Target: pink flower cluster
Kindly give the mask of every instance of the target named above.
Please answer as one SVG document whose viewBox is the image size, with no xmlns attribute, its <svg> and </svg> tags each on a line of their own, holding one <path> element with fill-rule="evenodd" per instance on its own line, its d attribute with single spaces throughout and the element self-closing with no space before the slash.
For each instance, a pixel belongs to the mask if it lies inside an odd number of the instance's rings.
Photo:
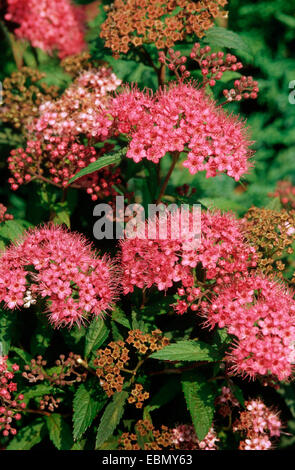
<svg viewBox="0 0 295 470">
<path fill-rule="evenodd" d="M 279 437 L 280 435 L 282 424 L 277 414 L 269 408 L 259 399 L 256 400 L 250 400 L 245 403 L 246 410 L 240 413 L 239 419 L 234 423 L 233 430 L 235 431 L 239 431 L 246 435 L 246 438 L 240 442 L 239 450 L 268 450 L 271 448 L 272 444 L 270 437 Z"/>
<path fill-rule="evenodd" d="M 60 98 L 55 101 L 47 101 L 39 107 L 40 116 L 33 128 L 39 139 L 50 141 L 52 136 L 78 136 L 84 133 L 88 138 L 92 138 L 102 133 L 100 112 L 101 108 L 105 108 L 110 98 L 110 92 L 114 91 L 121 84 L 121 80 L 117 78 L 110 68 L 102 67 L 97 70 L 91 70 L 83 72 L 65 92 Z M 105 118 L 106 125 L 110 126 L 111 122 Z"/>
<path fill-rule="evenodd" d="M 193 425 L 180 425 L 172 430 L 173 436 L 173 442 L 177 448 L 187 450 L 217 450 L 216 442 L 219 441 L 215 432 L 213 428 L 211 428 L 205 438 L 200 442 L 197 437 Z"/>
<path fill-rule="evenodd" d="M 17 391 L 17 384 L 13 381 L 15 372 L 19 370 L 19 366 L 16 364 L 11 365 L 12 371 L 8 370 L 7 360 L 7 356 L 3 357 L 0 354 L 0 429 L 4 436 L 14 435 L 18 432 L 12 425 L 13 420 L 17 421 L 21 419 L 20 411 L 26 408 L 26 403 L 22 401 L 24 397 L 22 394 L 14 396 Z"/>
<path fill-rule="evenodd" d="M 7 213 L 7 207 L 0 203 L 0 223 L 5 221 L 8 220 L 12 220 L 14 218 L 13 215 Z"/>
<path fill-rule="evenodd" d="M 10 183 L 12 190 L 17 190 L 19 186 L 32 180 L 43 180 L 61 188 L 67 187 L 70 179 L 83 168 L 96 161 L 111 146 L 107 145 L 98 150 L 93 147 L 77 143 L 74 137 L 55 137 L 53 135 L 47 143 L 37 140 L 28 141 L 26 149 L 20 148 L 11 151 L 8 161 L 8 167 L 12 174 L 8 181 Z M 117 195 L 117 191 L 112 186 L 121 183 L 120 170 L 110 166 L 78 179 L 73 186 L 77 188 L 84 188 L 94 201 L 100 198 Z"/>
<path fill-rule="evenodd" d="M 218 283 L 228 282 L 234 277 L 243 273 L 247 272 L 248 268 L 256 265 L 255 249 L 245 243 L 240 227 L 239 221 L 231 214 L 222 214 L 218 211 L 214 213 L 209 211 L 202 213 L 201 226 L 201 239 L 195 244 L 194 235 L 189 235 L 186 230 L 179 232 L 179 237 L 174 239 L 167 232 L 167 238 L 162 240 L 159 230 L 159 220 L 149 220 L 145 226 L 145 230 L 155 234 L 154 239 L 137 237 L 133 238 L 127 238 L 121 242 L 121 259 L 123 270 L 123 288 L 125 294 L 132 292 L 135 286 L 140 288 L 156 286 L 160 290 L 165 290 L 171 287 L 175 283 L 181 283 L 178 294 L 185 297 L 185 300 L 181 300 L 176 308 L 177 313 L 184 313 L 189 307 L 193 305 L 195 300 L 201 293 L 199 288 L 194 286 L 195 282 L 193 272 L 194 268 L 199 264 L 204 271 L 204 276 L 206 280 L 216 279 Z M 178 226 L 180 218 L 180 210 L 173 212 L 167 211 L 167 220 L 168 227 Z"/>
<path fill-rule="evenodd" d="M 86 47 L 84 39 L 84 13 L 83 8 L 72 4 L 70 0 L 7 0 L 7 11 L 5 15 L 5 20 L 19 25 L 14 32 L 18 37 L 30 41 L 33 47 L 38 47 L 49 53 L 57 49 L 60 58 L 79 53 Z"/>
<path fill-rule="evenodd" d="M 98 257 L 86 240 L 78 234 L 70 232 L 58 226 L 46 226 L 42 228 L 36 228 L 26 233 L 22 241 L 16 245 L 12 245 L 1 255 L 0 278 L 0 298 L 10 310 L 19 307 L 27 308 L 36 302 L 37 297 L 45 299 L 50 321 L 54 326 L 71 326 L 75 323 L 80 324 L 92 315 L 101 316 L 110 308 L 115 298 L 118 285 L 118 275 L 114 266 L 106 256 Z"/>
<path fill-rule="evenodd" d="M 221 390 L 221 395 L 217 397 L 216 401 L 215 399 L 215 404 L 219 406 L 218 411 L 218 413 L 222 415 L 224 417 L 230 415 L 231 415 L 233 406 L 234 407 L 239 407 L 240 405 L 238 401 L 233 394 L 230 388 L 225 386 L 223 386 Z"/>
<path fill-rule="evenodd" d="M 291 293 L 279 284 L 259 276 L 248 276 L 235 281 L 219 290 L 218 294 L 209 307 L 204 304 L 204 313 L 207 317 L 206 323 L 212 327 L 217 325 L 221 328 L 227 328 L 228 333 L 236 338 L 235 344 L 227 358 L 232 366 L 232 371 L 254 378 L 258 376 L 276 376 L 280 381 L 285 380 L 291 376 L 295 359 L 295 301 Z"/>
<path fill-rule="evenodd" d="M 107 110 L 101 116 L 101 134 L 111 128 L 111 123 L 116 132 L 125 133 L 131 139 L 127 153 L 127 157 L 132 158 L 136 163 L 145 158 L 156 163 L 168 152 L 186 152 L 186 157 L 183 166 L 189 169 L 190 173 L 194 174 L 200 171 L 206 171 L 206 177 L 212 177 L 224 172 L 236 180 L 248 171 L 250 167 L 249 159 L 253 153 L 248 149 L 251 144 L 246 131 L 244 123 L 236 117 L 228 114 L 205 95 L 204 91 L 194 87 L 192 83 L 173 83 L 168 87 L 160 90 L 153 96 L 148 92 L 142 92 L 134 88 L 127 88 L 115 97 Z M 110 115 L 109 125 L 106 124 L 106 115 Z"/>
<path fill-rule="evenodd" d="M 292 183 L 291 181 L 286 180 L 282 180 L 277 183 L 277 186 L 274 193 L 269 194 L 269 196 L 274 197 L 279 197 L 281 202 L 284 207 L 292 209 L 295 209 L 295 187 Z"/>
</svg>

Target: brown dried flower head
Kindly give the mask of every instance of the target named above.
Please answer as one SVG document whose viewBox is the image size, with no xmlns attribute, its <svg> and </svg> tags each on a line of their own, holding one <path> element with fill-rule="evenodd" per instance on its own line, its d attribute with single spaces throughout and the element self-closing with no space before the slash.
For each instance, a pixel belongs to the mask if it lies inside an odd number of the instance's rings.
<svg viewBox="0 0 295 470">
<path fill-rule="evenodd" d="M 166 1 L 150 0 L 116 0 L 109 6 L 105 7 L 108 13 L 107 19 L 103 24 L 101 30 L 100 37 L 105 40 L 105 46 L 110 48 L 116 57 L 121 53 L 127 53 L 131 46 L 139 47 L 144 44 L 154 43 L 158 50 L 171 47 L 178 41 L 182 41 L 188 34 L 196 34 L 200 39 L 213 24 L 214 19 L 220 14 L 220 9 L 227 4 L 227 0 L 203 0 L 199 1 L 185 0 L 170 0 Z"/>
<path fill-rule="evenodd" d="M 8 123 L 17 129 L 26 128 L 39 114 L 39 107 L 42 102 L 54 99 L 58 96 L 58 88 L 55 86 L 50 86 L 41 81 L 46 75 L 28 67 L 22 67 L 20 70 L 13 72 L 11 76 L 4 79 L 3 84 L 3 96 L 4 104 L 0 109 L 0 118 L 3 122 Z"/>
<path fill-rule="evenodd" d="M 287 211 L 283 209 L 279 212 L 271 209 L 251 207 L 246 214 L 243 223 L 243 227 L 246 237 L 251 244 L 255 246 L 257 253 L 257 266 L 261 271 L 267 275 L 283 278 L 283 273 L 285 269 L 285 264 L 282 260 L 293 253 L 292 245 L 295 240 L 295 211 Z"/>
</svg>

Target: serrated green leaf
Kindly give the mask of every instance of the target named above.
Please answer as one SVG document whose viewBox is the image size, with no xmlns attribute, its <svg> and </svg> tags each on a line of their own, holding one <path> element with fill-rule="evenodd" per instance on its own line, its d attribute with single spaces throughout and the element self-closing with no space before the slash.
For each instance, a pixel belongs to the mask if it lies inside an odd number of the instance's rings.
<svg viewBox="0 0 295 470">
<path fill-rule="evenodd" d="M 96 442 L 96 447 L 97 449 L 112 435 L 120 421 L 123 415 L 125 403 L 128 397 L 128 392 L 124 391 L 115 394 L 111 402 L 107 406 L 102 417 L 97 431 Z"/>
<path fill-rule="evenodd" d="M 247 209 L 238 203 L 230 199 L 228 199 L 221 197 L 217 197 L 219 198 L 203 198 L 198 200 L 198 202 L 208 209 L 219 209 L 223 211 L 227 211 L 230 210 L 239 213 L 245 212 L 246 210 Z"/>
<path fill-rule="evenodd" d="M 50 439 L 58 450 L 68 450 L 72 448 L 73 442 L 70 429 L 65 421 L 59 413 L 53 413 L 49 416 L 45 417 Z"/>
<path fill-rule="evenodd" d="M 84 384 L 81 384 L 77 390 L 74 397 L 73 406 L 74 413 L 73 416 L 73 420 L 74 428 L 73 432 L 74 440 L 80 439 L 84 433 L 92 423 L 95 417 L 100 410 L 104 406 L 105 400 L 98 401 L 98 397 L 95 398 L 91 392 Z"/>
<path fill-rule="evenodd" d="M 12 348 L 11 346 L 11 351 L 15 352 L 19 357 L 20 358 L 27 364 L 29 364 L 32 358 L 32 356 L 30 354 L 23 350 L 17 347 L 13 346 Z"/>
<path fill-rule="evenodd" d="M 129 320 L 126 316 L 124 312 L 118 307 L 117 307 L 113 310 L 112 315 L 112 320 L 116 322 L 129 329 L 131 329 L 130 321 Z"/>
<path fill-rule="evenodd" d="M 24 396 L 24 400 L 26 403 L 32 398 L 41 397 L 47 394 L 51 394 L 52 392 L 52 386 L 50 385 L 43 384 L 39 384 L 34 386 L 32 384 L 30 390 L 22 392 Z"/>
<path fill-rule="evenodd" d="M 18 238 L 22 235 L 24 231 L 30 227 L 30 225 L 27 221 L 19 219 L 15 219 L 11 220 L 8 220 L 3 223 L 1 223 L 0 228 L 0 237 L 1 237 L 9 241 L 13 241 Z"/>
<path fill-rule="evenodd" d="M 108 328 L 107 328 L 103 319 L 98 317 L 93 320 L 88 328 L 85 340 L 85 348 L 84 353 L 87 358 L 91 352 L 99 348 L 107 338 L 109 333 Z"/>
<path fill-rule="evenodd" d="M 69 180 L 68 185 L 69 185 L 78 179 L 82 177 L 95 172 L 107 166 L 114 164 L 119 164 L 121 160 L 126 153 L 127 149 L 122 149 L 112 154 L 101 157 L 95 162 L 91 163 L 86 167 L 81 170 L 73 177 Z"/>
<path fill-rule="evenodd" d="M 6 448 L 8 450 L 29 450 L 32 448 L 42 440 L 42 432 L 44 427 L 44 423 L 41 418 L 37 418 L 34 422 L 27 426 L 20 429 L 17 434 L 10 442 Z"/>
<path fill-rule="evenodd" d="M 242 51 L 252 55 L 250 45 L 242 38 L 236 33 L 232 31 L 225 28 L 215 26 L 207 31 L 205 36 L 204 41 L 212 46 L 225 47 Z"/>
<path fill-rule="evenodd" d="M 216 348 L 203 342 L 199 341 L 188 340 L 184 340 L 173 343 L 166 346 L 162 349 L 150 355 L 150 358 L 161 360 L 174 361 L 206 361 L 211 362 L 221 358 L 220 357 Z"/>
<path fill-rule="evenodd" d="M 196 372 L 188 372 L 183 374 L 182 379 L 182 387 L 188 410 L 189 410 L 197 436 L 200 441 L 204 439 L 212 425 L 214 413 L 214 395 L 211 387 L 207 380 L 207 378 Z"/>
</svg>

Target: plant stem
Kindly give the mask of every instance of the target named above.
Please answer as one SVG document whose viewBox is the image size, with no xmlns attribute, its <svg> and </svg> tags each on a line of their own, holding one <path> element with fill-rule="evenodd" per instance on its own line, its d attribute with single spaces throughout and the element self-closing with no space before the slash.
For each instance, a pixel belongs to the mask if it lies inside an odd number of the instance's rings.
<svg viewBox="0 0 295 470">
<path fill-rule="evenodd" d="M 158 197 L 156 203 L 157 204 L 159 203 L 164 195 L 171 175 L 174 169 L 179 157 L 180 154 L 177 150 L 176 152 L 172 152 L 172 163 L 166 176 L 162 186 Z"/>
<path fill-rule="evenodd" d="M 164 85 L 165 83 L 166 67 L 165 63 L 163 64 L 161 64 L 160 68 L 158 70 L 158 81 L 159 87 Z"/>
</svg>

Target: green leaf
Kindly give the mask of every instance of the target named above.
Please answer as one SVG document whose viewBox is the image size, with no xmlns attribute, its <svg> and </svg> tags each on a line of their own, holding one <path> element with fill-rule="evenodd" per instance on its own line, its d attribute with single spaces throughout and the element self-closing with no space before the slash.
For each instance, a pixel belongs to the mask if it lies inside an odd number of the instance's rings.
<svg viewBox="0 0 295 470">
<path fill-rule="evenodd" d="M 112 435 L 120 421 L 123 415 L 125 402 L 128 397 L 128 392 L 124 391 L 115 394 L 111 402 L 107 406 L 102 417 L 97 431 L 96 442 L 96 448 L 98 448 Z"/>
<path fill-rule="evenodd" d="M 190 340 L 185 340 L 170 344 L 166 346 L 162 349 L 150 355 L 151 358 L 160 360 L 175 361 L 206 361 L 211 362 L 220 358 L 220 357 L 216 348 L 207 344 L 203 342 Z"/>
<path fill-rule="evenodd" d="M 270 202 L 264 207 L 267 209 L 268 209 L 280 212 L 282 208 L 282 205 L 279 197 L 273 197 L 275 198 L 271 198 Z"/>
<path fill-rule="evenodd" d="M 105 402 L 105 400 L 98 401 L 97 396 L 95 400 L 94 393 L 91 393 L 84 384 L 81 384 L 77 390 L 74 397 L 73 406 L 74 413 L 73 416 L 74 429 L 73 432 L 74 440 L 80 439 L 84 433 L 92 423 L 97 414 L 103 406 Z"/>
<path fill-rule="evenodd" d="M 53 209 L 56 215 L 54 216 L 53 221 L 55 224 L 59 225 L 63 224 L 70 228 L 70 218 L 71 212 L 68 206 L 68 204 L 65 200 L 65 202 L 61 202 L 54 205 Z"/>
<path fill-rule="evenodd" d="M 93 173 L 107 166 L 114 164 L 119 164 L 121 160 L 126 153 L 128 148 L 124 148 L 112 154 L 107 155 L 99 158 L 96 162 L 91 163 L 86 167 L 81 170 L 73 177 L 69 180 L 68 185 L 69 185 L 75 181 L 83 176 Z"/>
<path fill-rule="evenodd" d="M 0 340 L 2 351 L 0 351 L 0 354 L 7 355 L 10 347 L 11 341 L 13 337 L 13 331 L 16 320 L 16 314 L 9 311 L 6 311 L 1 309 L 0 312 Z"/>
<path fill-rule="evenodd" d="M 53 330 L 49 328 L 47 323 L 43 323 L 40 319 L 39 322 L 31 338 L 31 351 L 34 356 L 41 355 L 43 355 L 49 347 L 50 341 L 53 335 Z"/>
<path fill-rule="evenodd" d="M 145 412 L 149 413 L 150 412 L 158 409 L 165 405 L 174 399 L 179 392 L 180 391 L 179 382 L 176 381 L 174 377 L 172 378 L 168 378 L 165 383 L 151 399 L 148 405 L 144 408 Z"/>
<path fill-rule="evenodd" d="M 241 389 L 236 385 L 232 383 L 231 382 L 230 387 L 231 389 L 233 394 L 240 404 L 240 405 L 244 407 L 245 402 L 243 393 Z"/>
<path fill-rule="evenodd" d="M 281 382 L 278 392 L 284 399 L 293 417 L 295 417 L 295 394 L 294 385 L 292 384 L 282 384 Z"/>
<path fill-rule="evenodd" d="M 222 47 L 226 47 L 226 48 L 239 50 L 248 54 L 252 54 L 249 44 L 242 38 L 236 33 L 232 31 L 225 28 L 215 26 L 207 31 L 204 41 L 212 46 Z"/>
<path fill-rule="evenodd" d="M 103 319 L 98 317 L 91 322 L 89 329 L 88 328 L 85 340 L 85 348 L 84 353 L 87 358 L 91 352 L 99 348 L 107 338 L 109 334 L 108 330 Z"/>
<path fill-rule="evenodd" d="M 8 241 L 13 241 L 16 239 L 20 238 L 24 231 L 30 227 L 30 225 L 27 221 L 19 219 L 15 219 L 11 220 L 8 220 L 3 223 L 1 223 L 0 228 L 0 237 L 1 237 Z"/>
<path fill-rule="evenodd" d="M 30 354 L 23 350 L 14 346 L 12 348 L 11 346 L 11 351 L 15 352 L 19 357 L 19 358 L 23 360 L 25 364 L 29 364 L 32 358 L 32 356 Z"/>
<path fill-rule="evenodd" d="M 212 424 L 214 413 L 214 395 L 211 387 L 207 380 L 207 378 L 196 372 L 188 372 L 183 374 L 182 379 L 182 387 L 188 410 L 189 410 L 197 436 L 200 441 L 204 439 L 208 432 Z"/>
<path fill-rule="evenodd" d="M 6 449 L 9 450 L 29 450 L 32 448 L 42 440 L 42 432 L 44 427 L 44 423 L 41 418 L 37 418 L 35 421 L 27 426 L 20 429 L 15 437 L 11 440 Z"/>
<path fill-rule="evenodd" d="M 247 209 L 238 203 L 230 199 L 228 199 L 221 197 L 217 197 L 219 198 L 203 198 L 198 200 L 198 202 L 208 209 L 219 209 L 223 211 L 227 211 L 230 210 L 238 213 L 245 212 L 246 210 Z"/>
<path fill-rule="evenodd" d="M 72 448 L 73 442 L 70 429 L 65 421 L 60 414 L 54 413 L 49 416 L 45 416 L 50 439 L 58 450 L 68 450 Z"/>
<path fill-rule="evenodd" d="M 116 322 L 129 329 L 130 331 L 131 327 L 130 322 L 123 311 L 117 306 L 113 311 L 112 314 L 112 320 Z"/>
<path fill-rule="evenodd" d="M 22 392 L 24 396 L 24 400 L 27 404 L 31 398 L 36 398 L 41 397 L 47 394 L 51 394 L 52 392 L 52 385 L 40 384 L 34 386 L 30 383 L 31 387 L 28 391 L 24 391 Z"/>
</svg>

